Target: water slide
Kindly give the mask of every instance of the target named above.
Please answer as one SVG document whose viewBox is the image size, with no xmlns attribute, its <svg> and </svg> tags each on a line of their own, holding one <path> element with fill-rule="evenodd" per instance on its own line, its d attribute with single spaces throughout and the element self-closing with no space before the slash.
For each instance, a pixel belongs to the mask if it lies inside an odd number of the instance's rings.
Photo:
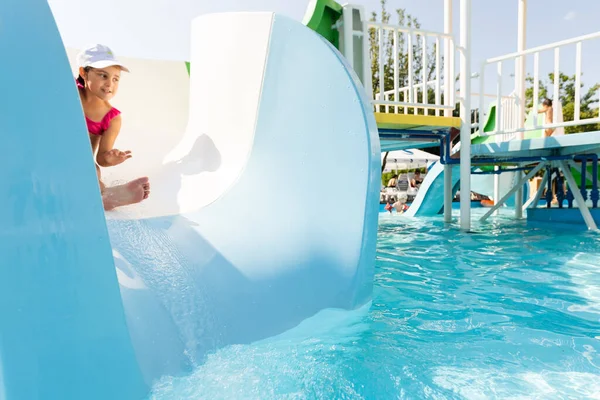
<svg viewBox="0 0 600 400">
<path fill-rule="evenodd" d="M 421 186 L 415 199 L 408 210 L 404 214 L 408 216 L 431 216 L 436 215 L 443 211 L 443 203 L 444 169 L 442 164 L 437 161 L 428 172 Z M 494 189 L 494 179 L 493 175 L 471 174 L 471 187 L 474 192 L 493 197 Z M 500 192 L 501 196 L 513 187 L 516 182 L 517 174 L 509 172 L 500 175 Z M 484 132 L 492 132 L 495 128 L 495 118 L 496 106 L 493 102 L 488 109 L 487 117 L 484 127 Z M 459 189 L 460 177 L 460 168 L 458 164 L 452 166 L 452 175 L 453 197 Z M 481 136 L 477 132 L 470 137 L 473 145 L 495 140 L 494 136 Z M 531 131 L 527 135 L 541 135 L 541 131 Z M 534 124 L 531 114 L 528 118 L 528 124 Z M 514 204 L 514 197 L 507 203 Z M 460 144 L 458 144 L 455 150 L 459 148 Z"/>
<path fill-rule="evenodd" d="M 438 214 L 443 210 L 444 200 L 444 165 L 439 162 L 435 162 L 428 171 L 419 189 L 415 198 L 409 208 L 404 214 L 409 217 L 420 216 L 433 216 Z M 452 176 L 453 198 L 459 188 L 460 176 L 459 165 L 452 165 Z"/>
<path fill-rule="evenodd" d="M 193 20 L 190 78 L 183 61 L 137 60 L 124 58 L 132 72 L 124 75 L 114 105 L 123 112 L 123 126 L 116 147 L 133 151 L 133 158 L 118 167 L 102 170 L 107 184 L 118 184 L 146 174 L 152 183 L 151 197 L 143 203 L 104 213 L 85 124 L 73 77 L 72 52 L 66 53 L 46 0 L 0 1 L 2 56 L 19 62 L 3 63 L 0 82 L 7 99 L 0 111 L 4 155 L 1 160 L 0 215 L 0 399 L 145 399 L 153 382 L 163 376 L 184 374 L 202 362 L 207 352 L 233 343 L 247 343 L 282 333 L 325 308 L 355 309 L 371 300 L 378 212 L 380 148 L 375 120 L 359 82 L 336 49 L 302 24 L 272 13 L 242 13 L 205 15 Z M 346 199 L 342 204 L 332 191 L 331 171 L 343 171 Z M 346 155 L 342 159 L 330 157 L 333 152 Z"/>
</svg>

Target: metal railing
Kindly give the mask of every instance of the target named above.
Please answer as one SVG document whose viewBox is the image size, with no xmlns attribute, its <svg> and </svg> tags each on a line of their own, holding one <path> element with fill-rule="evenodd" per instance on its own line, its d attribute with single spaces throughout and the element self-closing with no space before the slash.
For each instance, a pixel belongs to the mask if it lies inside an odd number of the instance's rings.
<svg viewBox="0 0 600 400">
<path fill-rule="evenodd" d="M 442 84 L 442 73 L 453 76 L 453 65 L 455 45 L 452 35 L 374 22 L 367 22 L 370 33 L 374 32 L 379 46 L 377 65 L 379 70 L 371 71 L 378 81 L 377 90 L 373 94 L 373 103 L 378 111 L 398 113 L 429 114 L 430 109 L 435 116 L 440 115 L 440 111 L 449 110 L 454 110 L 455 94 L 454 79 L 447 79 Z M 383 51 L 386 32 L 392 41 L 392 54 L 391 58 Z M 401 56 L 406 58 L 405 66 L 406 82 L 405 86 L 400 86 Z M 392 70 L 393 87 L 386 87 L 386 70 Z M 416 57 L 421 59 L 421 70 L 419 75 L 414 69 Z M 429 61 L 430 43 L 433 42 L 435 60 Z M 403 38 L 406 48 L 400 48 L 400 42 Z M 433 102 L 429 101 L 430 93 L 433 93 Z M 446 51 L 443 53 L 442 42 Z M 449 63 L 445 70 L 444 63 Z M 432 71 L 433 79 L 429 78 Z"/>
<path fill-rule="evenodd" d="M 491 58 L 482 63 L 480 74 L 480 94 L 485 91 L 485 68 L 491 65 L 496 65 L 496 103 L 501 105 L 496 109 L 496 123 L 494 132 L 487 132 L 486 135 L 502 135 L 501 141 L 512 139 L 516 133 L 530 130 L 547 129 L 554 129 L 564 127 L 584 125 L 600 123 L 600 114 L 596 117 L 581 118 L 581 87 L 582 65 L 582 50 L 584 42 L 593 40 L 600 39 L 600 32 L 590 34 L 533 48 L 520 52 L 511 53 L 503 56 Z M 560 80 L 561 49 L 568 46 L 575 46 L 575 71 L 574 118 L 570 121 L 558 121 L 558 113 L 553 111 L 553 120 L 542 124 L 538 124 L 538 109 L 540 102 L 539 84 L 540 80 L 540 53 L 547 51 L 554 51 L 554 57 L 552 90 L 550 95 L 557 104 L 560 98 Z M 514 62 L 515 66 L 522 61 L 522 58 L 533 57 L 533 100 L 532 104 L 534 115 L 534 126 L 519 128 L 518 113 L 511 107 L 506 108 L 501 101 L 504 67 L 508 62 Z M 515 91 L 514 100 L 514 107 L 525 106 L 525 99 L 520 99 Z M 480 109 L 483 109 L 483 97 L 480 97 Z"/>
<path fill-rule="evenodd" d="M 453 35 L 401 26 L 367 21 L 363 6 L 345 5 L 342 18 L 335 26 L 340 33 L 342 53 L 360 77 L 367 92 L 371 97 L 375 111 L 397 113 L 429 114 L 438 115 L 444 113 L 449 114 L 455 107 L 454 59 L 457 49 Z M 371 60 L 372 50 L 369 43 L 373 34 L 379 50 L 377 60 Z M 387 54 L 383 50 L 386 44 L 386 35 L 391 42 L 392 54 Z M 414 66 L 420 61 L 421 70 L 418 74 Z M 356 41 L 361 41 L 361 51 L 357 52 Z M 433 45 L 433 59 L 429 60 L 432 47 Z M 401 77 L 401 64 L 405 67 Z M 393 82 L 386 84 L 386 80 Z"/>
</svg>

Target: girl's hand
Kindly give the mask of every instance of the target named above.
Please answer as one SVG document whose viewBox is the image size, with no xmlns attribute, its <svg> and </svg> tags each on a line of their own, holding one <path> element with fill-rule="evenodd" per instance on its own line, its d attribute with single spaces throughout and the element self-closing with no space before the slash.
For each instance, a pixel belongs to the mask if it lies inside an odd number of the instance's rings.
<svg viewBox="0 0 600 400">
<path fill-rule="evenodd" d="M 121 151 L 117 149 L 113 149 L 104 153 L 104 160 L 108 166 L 115 166 L 120 164 L 132 157 L 131 151 Z"/>
</svg>

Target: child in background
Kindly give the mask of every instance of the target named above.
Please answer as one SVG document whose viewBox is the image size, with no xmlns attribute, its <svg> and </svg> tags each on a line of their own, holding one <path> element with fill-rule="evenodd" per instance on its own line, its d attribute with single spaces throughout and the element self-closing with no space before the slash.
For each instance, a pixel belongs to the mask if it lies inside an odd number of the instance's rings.
<svg viewBox="0 0 600 400">
<path fill-rule="evenodd" d="M 545 125 L 553 123 L 553 105 L 552 100 L 546 98 L 542 103 L 542 107 L 538 111 L 538 113 L 545 113 L 545 119 L 544 123 Z M 549 128 L 544 130 L 544 137 L 550 137 L 555 130 L 555 128 Z"/>
</svg>

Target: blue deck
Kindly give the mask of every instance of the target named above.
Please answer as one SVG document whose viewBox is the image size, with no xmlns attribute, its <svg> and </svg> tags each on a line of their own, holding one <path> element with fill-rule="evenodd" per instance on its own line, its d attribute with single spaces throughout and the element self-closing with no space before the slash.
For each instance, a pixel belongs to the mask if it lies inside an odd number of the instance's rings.
<svg viewBox="0 0 600 400">
<path fill-rule="evenodd" d="M 539 207 L 537 208 L 531 208 L 527 210 L 527 221 L 530 222 L 577 225 L 586 226 L 585 222 L 579 209 L 577 208 L 551 208 Z M 600 225 L 600 208 L 590 208 L 589 210 L 597 225 Z"/>
<path fill-rule="evenodd" d="M 471 147 L 471 154 L 474 159 L 491 157 L 500 158 L 537 157 L 566 156 L 581 154 L 600 154 L 600 131 L 595 132 L 591 132 L 544 138 L 540 138 L 519 140 L 511 140 L 506 142 L 478 144 Z"/>
</svg>

